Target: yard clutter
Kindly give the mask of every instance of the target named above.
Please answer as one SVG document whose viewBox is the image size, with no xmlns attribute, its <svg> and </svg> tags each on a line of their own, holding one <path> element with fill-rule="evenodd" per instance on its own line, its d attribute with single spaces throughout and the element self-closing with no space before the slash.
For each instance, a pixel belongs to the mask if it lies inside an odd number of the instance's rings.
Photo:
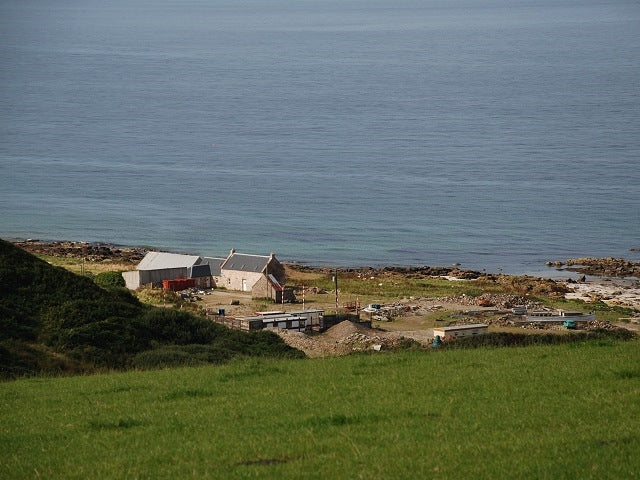
<svg viewBox="0 0 640 480">
<path fill-rule="evenodd" d="M 415 341 L 393 332 L 383 332 L 346 320 L 330 328 L 323 333 L 311 335 L 291 330 L 273 329 L 288 345 L 303 351 L 310 358 L 347 355 L 354 352 L 371 350 L 375 351 L 405 348 L 413 344 L 419 344 Z"/>
<path fill-rule="evenodd" d="M 162 282 L 164 291 L 165 290 L 180 291 L 195 287 L 195 281 L 196 280 L 192 279 L 185 278 L 183 279 L 163 280 Z"/>
</svg>

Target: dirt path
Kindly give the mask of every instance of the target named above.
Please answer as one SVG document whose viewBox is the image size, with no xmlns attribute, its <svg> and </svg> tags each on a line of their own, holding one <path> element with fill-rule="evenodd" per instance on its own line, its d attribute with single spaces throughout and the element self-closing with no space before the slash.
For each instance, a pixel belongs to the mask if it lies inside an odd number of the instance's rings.
<svg viewBox="0 0 640 480">
<path fill-rule="evenodd" d="M 231 316 L 252 316 L 256 309 L 256 305 L 253 300 L 250 294 L 242 292 L 222 290 L 213 289 L 215 290 L 208 290 L 206 295 L 199 295 L 202 300 L 198 302 L 198 305 L 206 309 L 211 309 L 215 311 L 221 308 L 225 309 L 225 314 Z"/>
</svg>

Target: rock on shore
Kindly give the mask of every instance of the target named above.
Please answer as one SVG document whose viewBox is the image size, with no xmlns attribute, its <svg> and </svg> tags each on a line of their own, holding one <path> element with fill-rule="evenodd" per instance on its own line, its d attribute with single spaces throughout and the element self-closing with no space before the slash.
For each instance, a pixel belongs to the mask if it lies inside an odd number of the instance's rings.
<svg viewBox="0 0 640 480">
<path fill-rule="evenodd" d="M 142 248 L 120 247 L 104 243 L 95 243 L 63 241 L 45 242 L 34 240 L 26 240 L 28 241 L 14 242 L 15 245 L 30 253 L 35 254 L 72 258 L 72 257 L 83 258 L 87 261 L 96 262 L 108 260 L 118 263 L 138 263 L 144 256 L 147 250 Z"/>
<path fill-rule="evenodd" d="M 553 266 L 557 268 L 589 275 L 617 277 L 635 277 L 640 278 L 640 262 L 636 262 L 620 258 L 615 258 L 611 257 L 605 258 L 584 257 L 584 258 L 569 259 L 563 262 L 562 261 L 548 262 L 548 266 Z"/>
<path fill-rule="evenodd" d="M 477 271 L 459 269 L 456 265 L 451 267 L 443 266 L 403 266 L 369 267 L 350 268 L 338 267 L 319 267 L 296 265 L 293 267 L 301 271 L 310 271 L 331 274 L 337 270 L 339 274 L 349 273 L 376 276 L 383 276 L 386 274 L 401 274 L 411 278 L 423 278 L 444 276 L 454 277 L 460 279 L 476 279 L 486 275 Z"/>
</svg>

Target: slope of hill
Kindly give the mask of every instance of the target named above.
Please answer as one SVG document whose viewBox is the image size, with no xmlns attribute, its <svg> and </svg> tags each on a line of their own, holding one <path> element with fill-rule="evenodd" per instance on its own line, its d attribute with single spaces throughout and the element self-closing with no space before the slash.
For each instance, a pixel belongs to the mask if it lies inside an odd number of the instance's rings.
<svg viewBox="0 0 640 480">
<path fill-rule="evenodd" d="M 328 358 L 301 362 L 253 358 L 223 366 L 45 379 L 29 379 L 0 383 L 0 478 L 41 478 L 266 479 L 504 479 L 632 479 L 640 473 L 640 417 L 637 413 L 640 394 L 640 349 L 637 341 L 598 340 L 569 345 L 461 350 L 410 351 Z"/>
<path fill-rule="evenodd" d="M 61 268 L 53 266 L 0 239 L 0 377 L 13 377 L 29 374 L 67 372 L 90 372 L 99 369 L 119 369 L 133 367 L 158 367 L 222 362 L 238 355 L 285 356 L 300 357 L 302 353 L 286 345 L 275 335 L 269 332 L 250 334 L 231 330 L 190 314 L 171 309 L 161 309 L 143 305 L 126 290 L 117 288 L 103 289 L 88 278 L 76 275 Z"/>
</svg>

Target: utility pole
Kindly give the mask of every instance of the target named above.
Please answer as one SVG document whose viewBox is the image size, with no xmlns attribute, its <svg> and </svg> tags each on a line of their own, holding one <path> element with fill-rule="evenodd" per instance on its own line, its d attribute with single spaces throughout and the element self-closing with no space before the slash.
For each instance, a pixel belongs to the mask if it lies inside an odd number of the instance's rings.
<svg viewBox="0 0 640 480">
<path fill-rule="evenodd" d="M 269 279 L 268 268 L 268 260 L 267 263 L 265 267 L 265 275 L 267 283 L 267 295 L 271 300 L 271 291 L 270 287 L 271 287 Z M 276 300 L 277 299 L 274 299 L 274 304 Z"/>
<path fill-rule="evenodd" d="M 338 312 L 339 305 L 338 292 L 338 271 L 336 267 L 335 272 L 334 278 L 335 290 L 335 299 L 336 315 Z"/>
</svg>

